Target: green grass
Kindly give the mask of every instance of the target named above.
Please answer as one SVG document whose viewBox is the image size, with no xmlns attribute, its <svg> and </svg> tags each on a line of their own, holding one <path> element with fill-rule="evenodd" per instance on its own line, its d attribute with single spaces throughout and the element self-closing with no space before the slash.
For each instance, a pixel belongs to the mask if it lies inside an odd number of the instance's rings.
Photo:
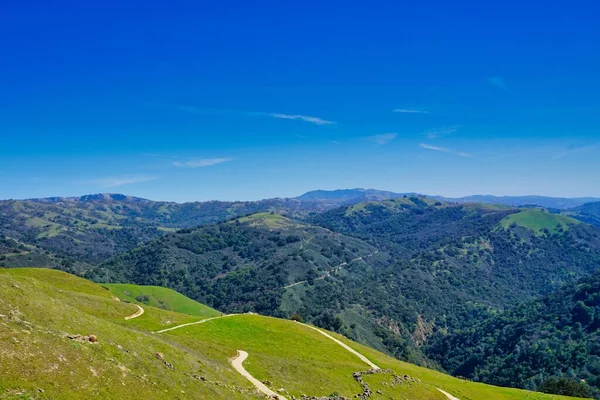
<svg viewBox="0 0 600 400">
<path fill-rule="evenodd" d="M 113 323 L 132 312 L 133 305 L 80 292 L 68 292 L 60 288 L 63 281 L 58 279 L 59 287 L 45 282 L 43 275 L 36 271 L 36 279 L 24 274 L 14 274 L 2 272 L 0 276 L 0 385 L 0 398 L 105 399 L 131 399 L 135 398 L 154 399 L 260 399 L 248 382 L 231 369 L 226 359 L 212 359 L 199 352 L 168 342 L 165 338 Z M 98 343 L 80 342 L 65 337 L 74 333 L 84 335 L 97 334 Z M 156 353 L 162 353 L 165 360 L 174 366 L 172 370 L 156 357 Z M 86 281 L 80 280 L 76 287 L 86 287 Z M 192 375 L 203 376 L 207 381 L 196 380 Z"/>
<path fill-rule="evenodd" d="M 237 219 L 240 223 L 247 223 L 251 225 L 257 225 L 264 226 L 271 229 L 279 229 L 288 227 L 292 227 L 296 225 L 293 221 L 276 213 L 262 212 Z"/>
<path fill-rule="evenodd" d="M 128 301 L 142 305 L 146 305 L 166 310 L 189 315 L 203 317 L 213 317 L 222 314 L 218 311 L 213 309 L 203 304 L 197 302 L 177 292 L 170 289 L 156 286 L 144 286 L 129 284 L 103 284 L 102 286 L 107 288 L 115 296 L 124 301 Z"/>
<path fill-rule="evenodd" d="M 580 222 L 572 218 L 556 214 L 552 214 L 540 209 L 529 209 L 512 214 L 505 218 L 500 223 L 502 227 L 506 228 L 513 224 L 527 228 L 532 230 L 539 234 L 544 228 L 553 233 L 559 232 L 561 230 L 568 230 L 570 225 L 579 224 Z"/>
<path fill-rule="evenodd" d="M 254 315 L 242 315 L 220 318 L 161 334 L 149 333 L 158 327 L 199 320 L 216 312 L 171 291 L 155 288 L 121 285 L 108 290 L 85 280 L 61 272 L 45 269 L 0 270 L 0 398 L 113 399 L 139 398 L 148 399 L 263 399 L 247 381 L 232 369 L 228 361 L 239 350 L 246 350 L 250 356 L 244 363 L 245 368 L 259 380 L 268 382 L 273 391 L 282 388 L 298 398 L 301 394 L 324 396 L 337 392 L 349 398 L 362 391 L 351 373 L 368 369 L 365 363 L 328 338 L 307 327 L 292 321 Z M 397 375 L 406 374 L 421 381 L 393 385 L 392 374 L 371 375 L 364 378 L 374 392 L 372 399 L 442 400 L 446 398 L 435 388 L 440 388 L 463 400 L 529 399 L 544 400 L 564 398 L 554 396 L 469 382 L 399 361 L 367 347 L 338 336 L 342 340 L 383 368 L 392 368 Z M 115 292 L 123 294 L 147 293 L 157 301 L 189 314 L 144 305 L 146 312 L 138 318 L 126 322 L 123 318 L 136 310 L 135 305 L 113 299 Z M 96 335 L 99 341 L 93 344 L 69 339 L 67 334 Z"/>
</svg>

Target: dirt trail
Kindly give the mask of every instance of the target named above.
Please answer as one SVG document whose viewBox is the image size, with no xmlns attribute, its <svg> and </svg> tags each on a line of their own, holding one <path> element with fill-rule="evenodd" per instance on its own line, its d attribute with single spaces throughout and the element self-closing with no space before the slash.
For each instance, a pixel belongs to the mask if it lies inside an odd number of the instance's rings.
<svg viewBox="0 0 600 400">
<path fill-rule="evenodd" d="M 124 317 L 125 320 L 128 320 L 136 318 L 144 314 L 144 310 L 141 306 L 137 305 L 135 305 L 138 309 L 135 313 L 129 316 Z"/>
<path fill-rule="evenodd" d="M 235 316 L 241 314 L 229 314 L 220 316 L 216 317 L 213 317 L 202 320 L 196 322 L 188 323 L 183 324 L 168 328 L 154 332 L 155 333 L 162 333 L 178 329 L 183 327 L 195 325 L 204 323 L 212 320 L 217 319 Z"/>
<path fill-rule="evenodd" d="M 373 369 L 381 369 L 377 365 L 372 362 L 366 357 L 360 353 L 350 347 L 341 341 L 337 339 L 325 332 L 315 327 L 305 324 L 298 322 L 300 324 L 316 331 L 330 339 L 351 353 L 355 355 L 368 365 Z"/>
<path fill-rule="evenodd" d="M 276 398 L 280 400 L 288 400 L 284 397 L 274 392 L 261 382 L 254 378 L 250 373 L 246 371 L 242 364 L 248 357 L 248 353 L 238 349 L 238 355 L 230 361 L 235 370 L 247 379 L 260 391 L 268 396 L 277 396 Z M 371 361 L 365 356 L 329 334 L 313 326 L 295 321 L 299 324 L 316 331 L 333 341 L 349 352 L 353 354 L 373 369 L 379 369 L 381 368 Z M 208 318 L 200 321 L 184 324 L 154 332 L 155 333 L 162 333 L 185 327 L 204 323 L 212 320 L 240 315 L 243 314 L 229 314 L 221 316 Z M 435 388 L 451 400 L 461 400 L 438 388 Z"/>
<path fill-rule="evenodd" d="M 271 398 L 282 400 L 287 400 L 286 397 L 280 395 L 270 389 L 265 385 L 261 382 L 255 378 L 244 368 L 242 364 L 248 357 L 248 353 L 239 349 L 236 357 L 230 360 L 230 362 L 236 371 L 239 373 L 254 385 L 258 390 Z"/>
<path fill-rule="evenodd" d="M 458 398 L 453 396 L 446 392 L 438 388 L 436 389 L 441 392 L 443 394 L 450 400 L 461 400 L 459 399 Z"/>
<path fill-rule="evenodd" d="M 348 262 L 343 262 L 334 267 L 327 271 L 321 276 L 315 279 L 315 281 L 324 279 L 332 275 L 330 273 L 339 271 L 341 268 L 353 262 L 359 261 L 377 254 L 380 250 L 377 250 L 372 253 L 365 256 L 358 257 L 353 259 Z M 297 286 L 308 282 L 305 280 L 284 286 L 283 288 L 286 289 Z"/>
</svg>

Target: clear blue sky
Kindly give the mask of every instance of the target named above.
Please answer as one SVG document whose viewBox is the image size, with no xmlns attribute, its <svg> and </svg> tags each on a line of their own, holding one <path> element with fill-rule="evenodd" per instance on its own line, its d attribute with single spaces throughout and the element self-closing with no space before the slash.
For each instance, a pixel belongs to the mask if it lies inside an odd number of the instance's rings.
<svg viewBox="0 0 600 400">
<path fill-rule="evenodd" d="M 455 196 L 471 194 L 537 194 L 559 196 L 600 196 L 600 6 L 597 1 L 471 1 L 353 2 L 293 1 L 46 2 L 23 1 L 3 2 L 0 13 L 0 198 L 21 198 L 115 192 L 162 200 L 254 199 L 297 195 L 312 189 L 364 187 Z"/>
</svg>

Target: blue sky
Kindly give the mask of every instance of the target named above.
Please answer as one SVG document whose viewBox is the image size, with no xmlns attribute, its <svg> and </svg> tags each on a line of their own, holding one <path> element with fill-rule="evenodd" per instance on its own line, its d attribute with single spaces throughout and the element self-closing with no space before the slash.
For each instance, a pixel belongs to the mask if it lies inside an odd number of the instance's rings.
<svg viewBox="0 0 600 400">
<path fill-rule="evenodd" d="M 218 199 L 239 200 L 298 195 L 312 189 L 364 187 L 457 196 L 479 193 L 505 195 L 600 196 L 600 24 L 596 22 L 600 7 L 595 1 L 548 2 L 526 1 L 482 2 L 476 1 L 360 2 L 162 2 L 51 2 L 20 1 L 2 5 L 0 16 L 0 198 L 67 196 L 101 192 L 117 192 L 160 200 L 184 201 Z"/>
</svg>

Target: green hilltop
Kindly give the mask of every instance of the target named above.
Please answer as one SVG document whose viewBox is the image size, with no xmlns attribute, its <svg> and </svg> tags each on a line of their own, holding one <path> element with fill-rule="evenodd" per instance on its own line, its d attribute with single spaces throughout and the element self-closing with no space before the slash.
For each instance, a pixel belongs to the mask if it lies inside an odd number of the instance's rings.
<svg viewBox="0 0 600 400">
<path fill-rule="evenodd" d="M 474 383 L 402 362 L 337 335 L 293 321 L 249 314 L 210 318 L 215 312 L 170 291 L 131 285 L 106 288 L 62 272 L 42 269 L 0 269 L 0 384 L 0 398 L 63 399 L 115 399 L 134 398 L 157 399 L 257 399 L 266 398 L 248 380 L 235 370 L 230 361 L 241 349 L 250 355 L 242 366 L 269 389 L 288 399 L 298 399 L 304 396 L 335 396 L 336 400 L 362 394 L 366 383 L 372 392 L 370 399 L 448 399 L 443 391 L 462 400 L 489 399 L 568 399 L 564 397 Z M 141 302 L 145 312 L 139 316 L 139 306 L 115 299 L 115 294 L 130 294 L 124 300 L 148 295 L 150 303 L 171 309 L 167 310 Z M 370 367 L 349 348 L 383 369 L 352 377 L 357 372 L 369 371 Z M 137 319 L 124 319 L 138 313 Z M 332 339 L 345 343 L 347 349 Z M 198 312 L 205 315 L 189 315 Z"/>
<path fill-rule="evenodd" d="M 577 220 L 563 215 L 553 214 L 541 209 L 529 209 L 517 212 L 508 216 L 501 221 L 501 225 L 506 228 L 514 224 L 534 231 L 539 234 L 546 230 L 552 233 L 565 232 L 563 231 L 569 230 L 571 225 L 578 224 L 581 222 Z"/>
</svg>

